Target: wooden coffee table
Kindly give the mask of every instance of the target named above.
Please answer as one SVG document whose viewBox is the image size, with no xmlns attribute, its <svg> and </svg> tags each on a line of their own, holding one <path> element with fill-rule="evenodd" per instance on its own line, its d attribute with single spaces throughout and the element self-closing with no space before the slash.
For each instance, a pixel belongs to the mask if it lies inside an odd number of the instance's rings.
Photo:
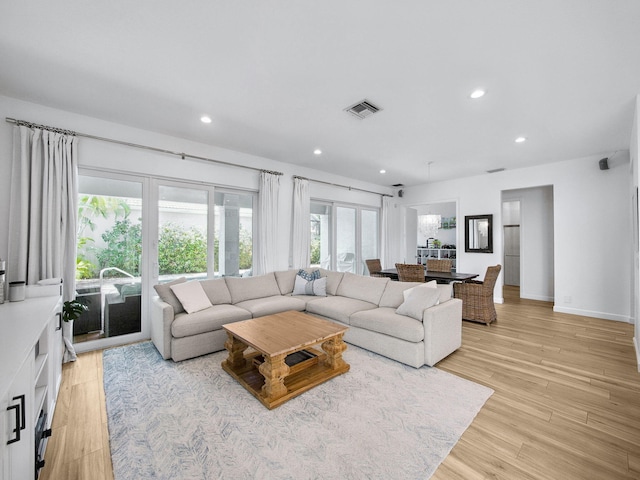
<svg viewBox="0 0 640 480">
<path fill-rule="evenodd" d="M 271 409 L 332 378 L 348 371 L 350 367 L 342 358 L 342 353 L 348 348 L 342 339 L 347 327 L 297 311 L 289 311 L 281 313 L 223 325 L 229 337 L 224 345 L 228 352 L 228 358 L 222 362 L 222 368 L 234 378 L 267 407 Z M 321 344 L 322 351 L 312 348 L 316 344 Z M 245 353 L 249 347 L 253 349 Z"/>
</svg>

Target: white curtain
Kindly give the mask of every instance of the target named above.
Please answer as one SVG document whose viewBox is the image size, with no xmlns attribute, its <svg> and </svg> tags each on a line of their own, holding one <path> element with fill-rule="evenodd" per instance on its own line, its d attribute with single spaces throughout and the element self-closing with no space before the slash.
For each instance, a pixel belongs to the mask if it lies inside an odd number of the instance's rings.
<svg viewBox="0 0 640 480">
<path fill-rule="evenodd" d="M 294 177 L 293 202 L 292 249 L 292 267 L 296 269 L 307 268 L 310 263 L 310 200 L 309 183 L 308 179 Z"/>
<path fill-rule="evenodd" d="M 381 221 L 381 256 L 380 256 L 382 268 L 391 268 L 395 265 L 391 253 L 391 242 L 392 234 L 391 229 L 392 227 L 390 217 L 389 219 L 392 198 L 387 196 L 382 196 Z"/>
<path fill-rule="evenodd" d="M 264 274 L 275 270 L 278 247 L 278 205 L 280 174 L 266 171 L 261 171 L 260 175 L 259 190 L 258 242 L 257 249 L 257 257 L 255 260 L 256 275 Z"/>
<path fill-rule="evenodd" d="M 10 281 L 24 281 L 30 286 L 44 279 L 61 278 L 63 282 L 63 301 L 75 299 L 77 196 L 77 137 L 26 126 L 15 126 L 13 134 L 13 155 L 9 227 L 10 235 L 9 241 L 8 276 Z M 73 360 L 76 352 L 70 352 Z"/>
</svg>

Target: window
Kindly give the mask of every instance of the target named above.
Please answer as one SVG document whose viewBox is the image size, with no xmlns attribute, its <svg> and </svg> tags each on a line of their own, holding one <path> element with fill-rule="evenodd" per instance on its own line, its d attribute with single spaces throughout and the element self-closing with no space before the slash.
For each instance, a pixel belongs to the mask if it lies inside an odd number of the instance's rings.
<svg viewBox="0 0 640 480">
<path fill-rule="evenodd" d="M 312 201 L 310 207 L 310 214 L 311 242 L 310 249 L 311 265 L 328 269 L 359 274 L 367 273 L 364 260 L 379 257 L 379 210 L 365 207 L 341 205 Z"/>
<path fill-rule="evenodd" d="M 327 269 L 331 269 L 331 232 L 332 218 L 331 213 L 332 209 L 331 205 L 315 202 L 311 202 L 310 209 L 311 230 L 310 239 L 310 260 L 311 266 L 320 267 Z"/>
<path fill-rule="evenodd" d="M 203 279 L 208 277 L 208 273 L 214 271 L 211 267 L 211 260 L 209 234 L 209 205 L 210 191 L 206 188 L 197 188 L 193 186 L 181 186 L 160 184 L 158 189 L 158 273 L 160 282 L 166 282 L 182 276 L 192 279 L 197 278 Z"/>
<path fill-rule="evenodd" d="M 357 268 L 356 223 L 356 208 L 338 206 L 336 209 L 336 249 L 337 261 L 335 267 L 336 271 L 343 272 L 359 273 Z"/>
<path fill-rule="evenodd" d="M 252 193 L 225 191 L 216 190 L 215 198 L 214 260 L 215 270 L 219 276 L 248 276 L 252 274 L 254 217 L 253 212 L 256 195 Z"/>
<path fill-rule="evenodd" d="M 361 209 L 361 257 L 363 261 L 361 264 L 364 268 L 362 273 L 367 274 L 369 273 L 364 262 L 366 260 L 379 258 L 379 247 L 378 249 L 379 239 L 378 210 Z"/>
</svg>

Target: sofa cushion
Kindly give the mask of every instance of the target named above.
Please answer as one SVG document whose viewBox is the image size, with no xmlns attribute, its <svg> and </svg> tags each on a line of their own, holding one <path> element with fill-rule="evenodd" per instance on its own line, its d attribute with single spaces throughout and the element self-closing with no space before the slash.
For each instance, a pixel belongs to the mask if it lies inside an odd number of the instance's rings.
<svg viewBox="0 0 640 480">
<path fill-rule="evenodd" d="M 285 295 L 289 294 L 293 292 L 295 278 L 297 274 L 296 270 L 286 270 L 284 271 L 278 271 L 274 272 L 275 277 L 281 294 Z"/>
<path fill-rule="evenodd" d="M 257 299 L 247 300 L 234 305 L 250 312 L 254 318 L 273 314 L 291 310 L 301 311 L 305 310 L 306 304 L 303 300 L 289 296 L 276 295 L 271 297 L 265 297 Z"/>
<path fill-rule="evenodd" d="M 227 304 L 231 304 L 231 296 L 224 278 L 218 278 L 216 279 L 201 280 L 200 282 L 204 290 L 212 305 Z"/>
<path fill-rule="evenodd" d="M 437 287 L 440 293 L 439 303 L 443 303 L 453 298 L 453 286 L 452 282 L 447 284 L 438 284 Z"/>
<path fill-rule="evenodd" d="M 193 280 L 169 286 L 183 306 L 184 310 L 188 313 L 193 313 L 213 306 L 203 289 L 199 281 L 195 280 Z"/>
<path fill-rule="evenodd" d="M 449 300 L 453 297 L 453 288 L 451 283 L 447 284 L 437 284 L 435 280 L 425 283 L 421 283 L 417 284 L 417 288 L 434 288 L 438 289 L 440 295 L 439 300 L 439 304 Z M 408 289 L 403 292 L 403 296 L 405 301 L 413 290 L 414 289 Z"/>
<path fill-rule="evenodd" d="M 439 303 L 440 291 L 436 288 L 414 288 L 410 293 L 406 301 L 397 308 L 396 311 L 399 315 L 406 315 L 422 322 L 424 310 L 438 304 Z"/>
<path fill-rule="evenodd" d="M 344 274 L 343 272 L 338 272 L 324 269 L 320 269 L 321 273 L 321 277 L 327 277 L 327 293 L 330 295 L 336 295 L 337 290 L 343 278 Z"/>
<path fill-rule="evenodd" d="M 253 277 L 224 277 L 231 296 L 232 302 L 234 304 L 248 300 L 273 296 L 277 295 L 281 295 L 274 273 L 272 272 L 267 274 Z"/>
<path fill-rule="evenodd" d="M 416 320 L 410 317 L 396 314 L 395 309 L 391 307 L 382 307 L 376 309 L 354 313 L 350 319 L 350 326 L 357 327 L 384 334 L 412 342 L 421 342 L 424 338 L 424 328 L 421 321 Z"/>
<path fill-rule="evenodd" d="M 307 312 L 324 316 L 349 325 L 349 319 L 352 314 L 359 311 L 375 309 L 378 306 L 372 303 L 356 299 L 339 296 L 330 296 L 307 302 L 306 307 Z"/>
<path fill-rule="evenodd" d="M 171 325 L 171 332 L 172 336 L 177 338 L 190 336 L 221 329 L 223 324 L 244 320 L 251 319 L 252 315 L 249 311 L 232 305 L 215 305 L 204 310 L 190 314 L 184 313 L 176 315 L 174 320 Z"/>
<path fill-rule="evenodd" d="M 402 301 L 406 301 L 412 292 L 416 289 L 426 288 L 437 289 L 437 282 L 435 280 L 428 282 L 424 283 L 420 283 L 416 286 L 412 288 L 408 289 L 403 292 L 403 296 L 404 300 Z"/>
<path fill-rule="evenodd" d="M 343 277 L 337 289 L 336 295 L 360 300 L 378 305 L 387 284 L 390 280 L 389 278 L 367 277 L 346 272 Z"/>
<path fill-rule="evenodd" d="M 322 296 L 326 296 L 326 285 L 327 281 L 326 277 L 320 278 L 315 279 L 310 281 L 299 275 L 296 275 L 293 293 L 293 295 L 303 295 Z"/>
<path fill-rule="evenodd" d="M 387 284 L 379 303 L 379 307 L 391 307 L 395 309 L 401 305 L 404 301 L 403 291 L 422 284 L 417 282 L 409 282 L 389 281 Z"/>
<path fill-rule="evenodd" d="M 186 277 L 181 277 L 170 282 L 156 285 L 154 287 L 160 299 L 164 302 L 172 306 L 175 314 L 181 313 L 185 311 L 181 303 L 176 296 L 170 287 L 177 284 L 186 282 Z"/>
<path fill-rule="evenodd" d="M 296 295 L 292 297 L 303 301 L 307 304 L 312 301 L 314 301 L 319 299 L 326 298 L 325 297 L 309 295 Z"/>
</svg>

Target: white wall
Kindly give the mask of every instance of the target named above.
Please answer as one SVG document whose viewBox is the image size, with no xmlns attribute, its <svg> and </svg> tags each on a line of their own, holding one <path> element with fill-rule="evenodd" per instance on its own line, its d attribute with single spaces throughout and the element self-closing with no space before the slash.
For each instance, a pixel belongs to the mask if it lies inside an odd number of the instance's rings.
<svg viewBox="0 0 640 480">
<path fill-rule="evenodd" d="M 503 201 L 514 200 L 520 200 L 520 260 L 520 278 L 520 294 L 521 298 L 545 301 L 554 301 L 554 249 L 553 212 L 553 190 L 551 186 L 504 191 L 502 197 Z M 496 226 L 496 232 L 503 238 L 502 231 L 503 222 Z M 511 223 L 508 219 L 504 222 Z"/>
<path fill-rule="evenodd" d="M 458 201 L 458 218 L 463 219 L 465 215 L 494 214 L 494 254 L 466 253 L 462 247 L 458 254 L 458 271 L 484 273 L 488 266 L 503 262 L 503 241 L 500 232 L 502 191 L 548 185 L 553 186 L 554 236 L 554 310 L 564 312 L 629 322 L 630 313 L 630 260 L 627 252 L 631 251 L 630 203 L 628 195 L 630 181 L 628 152 L 619 152 L 610 162 L 610 170 L 600 171 L 598 165 L 599 157 L 580 158 L 529 168 L 513 170 L 407 188 L 402 200 L 410 205 L 448 201 L 455 197 Z M 498 280 L 494 294 L 496 301 L 502 301 L 502 274 Z M 458 244 L 463 246 L 464 228 L 458 228 Z"/>
<path fill-rule="evenodd" d="M 130 127 L 18 100 L 0 95 L 0 258 L 6 259 L 8 251 L 8 231 L 12 138 L 13 125 L 4 121 L 6 117 L 20 119 L 51 126 L 73 130 L 83 133 L 171 150 L 253 167 L 283 172 L 280 183 L 278 231 L 280 249 L 275 253 L 277 268 L 287 269 L 289 262 L 289 247 L 291 239 L 291 226 L 293 188 L 292 175 L 298 175 L 310 178 L 382 193 L 392 193 L 391 189 L 354 180 L 308 168 L 300 167 L 285 163 Z M 160 176 L 172 179 L 209 183 L 229 187 L 257 191 L 259 172 L 202 161 L 182 160 L 179 157 L 81 137 L 79 141 L 79 162 L 82 167 L 113 170 L 138 174 L 145 176 Z M 311 182 L 311 197 L 378 207 L 382 204 L 379 195 L 325 185 Z"/>
<path fill-rule="evenodd" d="M 634 342 L 636 351 L 638 369 L 640 372 L 640 247 L 639 243 L 640 235 L 640 222 L 638 222 L 638 212 L 637 208 L 640 201 L 638 197 L 638 187 L 640 184 L 640 176 L 638 156 L 640 149 L 640 133 L 639 129 L 640 103 L 640 95 L 636 97 L 636 102 L 634 119 L 630 141 L 631 170 L 632 176 L 630 196 L 636 207 L 635 212 L 633 208 L 631 213 L 635 218 L 631 217 L 630 224 L 634 226 L 634 231 L 632 234 L 631 257 L 633 261 L 632 271 L 630 275 L 630 280 L 631 286 L 630 291 L 631 303 L 630 308 L 635 324 Z"/>
</svg>

